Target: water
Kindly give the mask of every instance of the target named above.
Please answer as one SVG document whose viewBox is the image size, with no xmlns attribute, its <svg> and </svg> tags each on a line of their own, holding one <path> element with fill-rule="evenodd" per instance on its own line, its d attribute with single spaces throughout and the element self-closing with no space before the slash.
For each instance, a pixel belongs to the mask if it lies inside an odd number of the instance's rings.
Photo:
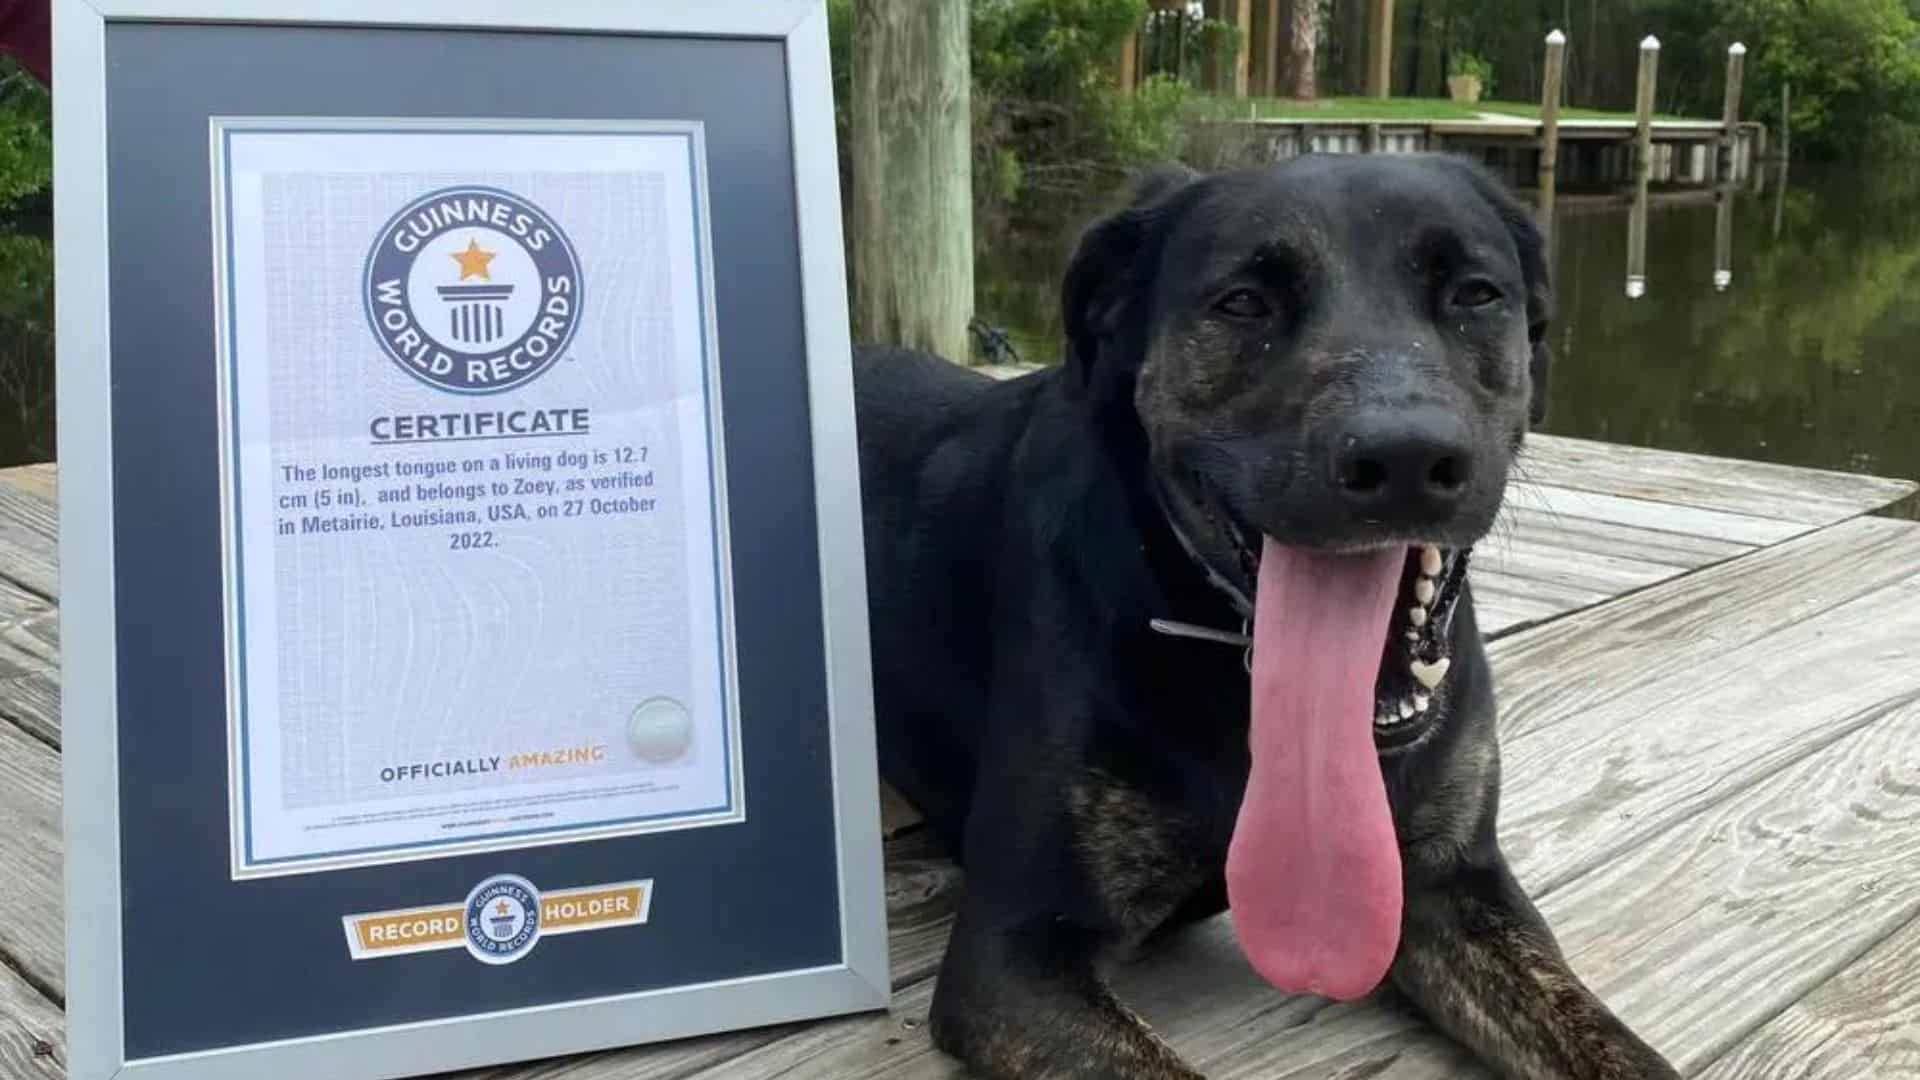
<svg viewBox="0 0 1920 1080">
<path fill-rule="evenodd" d="M 1909 166 L 1792 173 L 1784 190 L 1771 175 L 1762 194 L 1740 194 L 1733 205 L 1733 285 L 1723 293 L 1713 289 L 1715 210 L 1711 202 L 1655 205 L 1651 213 L 1648 255 L 1649 295 L 1636 302 L 1625 298 L 1626 207 L 1563 207 L 1558 227 L 1556 355 L 1548 431 L 1625 443 L 1920 479 L 1920 169 Z M 51 460 L 54 450 L 50 262 L 43 221 L 0 232 L 0 466 Z M 988 226 L 980 239 L 977 306 L 984 322 L 1005 328 L 1024 359 L 1055 359 L 1060 335 L 1057 284 L 1080 228 L 1115 196 L 1100 191 L 1052 209 L 1040 225 Z"/>
<path fill-rule="evenodd" d="M 1716 211 L 1710 196 L 1691 202 L 1656 202 L 1650 210 L 1645 298 L 1626 298 L 1627 205 L 1563 205 L 1559 215 L 1555 286 L 1559 297 L 1548 431 L 1621 443 L 1920 479 L 1920 170 L 1911 165 L 1820 172 L 1796 167 L 1783 190 L 1771 173 L 1762 192 L 1735 195 L 1732 222 L 1732 285 L 1723 292 L 1714 289 Z M 1081 226 L 1112 201 L 1114 193 L 1102 192 L 1046 216 L 1048 226 L 998 228 L 983 236 L 978 255 L 977 313 L 984 322 L 1005 327 L 1025 360 L 1048 361 L 1057 356 L 1060 327 L 1056 285 Z"/>
</svg>

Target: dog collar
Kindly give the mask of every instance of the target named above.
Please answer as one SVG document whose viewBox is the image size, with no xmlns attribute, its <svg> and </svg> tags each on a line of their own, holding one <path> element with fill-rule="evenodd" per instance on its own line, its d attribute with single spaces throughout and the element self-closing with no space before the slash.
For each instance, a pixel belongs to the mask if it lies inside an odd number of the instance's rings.
<svg viewBox="0 0 1920 1080">
<path fill-rule="evenodd" d="M 1471 547 L 1445 552 L 1433 545 L 1423 545 L 1413 592 L 1414 603 L 1397 615 L 1396 622 L 1403 618 L 1409 677 L 1419 685 L 1394 706 L 1402 722 L 1430 708 L 1431 697 L 1451 668 L 1451 627 L 1463 588 L 1472 551 Z M 1163 635 L 1242 648 L 1243 668 L 1250 672 L 1253 640 L 1250 621 L 1244 619 L 1238 632 L 1167 619 L 1149 619 L 1150 630 Z M 1208 571 L 1208 580 L 1222 585 L 1221 577 L 1206 567 L 1178 527 L 1169 518 L 1169 524 L 1192 560 Z M 1385 712 L 1374 721 L 1381 728 L 1392 727 L 1397 717 Z M 1238 601 L 1240 596 L 1236 589 L 1228 595 Z"/>
</svg>

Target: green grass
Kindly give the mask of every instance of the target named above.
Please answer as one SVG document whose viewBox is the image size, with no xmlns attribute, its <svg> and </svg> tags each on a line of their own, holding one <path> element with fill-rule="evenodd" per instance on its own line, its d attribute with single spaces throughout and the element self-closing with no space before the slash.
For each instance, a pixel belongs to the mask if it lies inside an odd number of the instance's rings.
<svg viewBox="0 0 1920 1080">
<path fill-rule="evenodd" d="M 1497 113 L 1538 119 L 1542 110 L 1538 103 L 1483 101 L 1476 107 L 1484 112 Z M 1601 110 L 1577 107 L 1561 106 L 1560 115 L 1562 120 L 1596 119 L 1601 120 L 1633 120 L 1633 114 L 1629 111 Z M 1672 121 L 1694 119 L 1677 115 L 1656 112 L 1653 119 L 1661 121 Z"/>
<path fill-rule="evenodd" d="M 1390 121 L 1470 120 L 1477 116 L 1473 109 L 1442 99 L 1382 98 L 1345 97 L 1321 99 L 1311 103 L 1280 99 L 1212 99 L 1210 104 L 1224 116 L 1246 116 L 1249 105 L 1256 108 L 1262 119 L 1353 121 L 1383 120 Z"/>
<path fill-rule="evenodd" d="M 1267 98 L 1241 99 L 1212 97 L 1203 99 L 1201 108 L 1223 119 L 1247 117 L 1250 106 L 1261 119 L 1301 120 L 1414 122 L 1476 120 L 1489 113 L 1537 120 L 1541 109 L 1537 103 L 1485 101 L 1469 106 L 1456 103 L 1448 99 L 1339 97 L 1309 102 Z M 1562 120 L 1602 119 L 1632 120 L 1632 113 L 1563 106 L 1560 113 Z M 1656 120 L 1676 120 L 1685 118 L 1657 113 Z"/>
</svg>

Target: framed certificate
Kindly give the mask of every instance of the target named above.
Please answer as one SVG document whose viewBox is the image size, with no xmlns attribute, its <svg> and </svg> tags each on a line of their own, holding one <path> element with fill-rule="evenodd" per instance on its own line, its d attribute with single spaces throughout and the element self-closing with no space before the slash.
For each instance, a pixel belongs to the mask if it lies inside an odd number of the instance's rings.
<svg viewBox="0 0 1920 1080">
<path fill-rule="evenodd" d="M 888 999 L 858 486 L 825 15 L 819 0 L 711 0 L 704 4 L 337 3 L 313 17 L 255 0 L 60 0 L 55 7 L 57 245 L 71 1076 L 254 1080 L 412 1075 L 872 1008 Z"/>
</svg>

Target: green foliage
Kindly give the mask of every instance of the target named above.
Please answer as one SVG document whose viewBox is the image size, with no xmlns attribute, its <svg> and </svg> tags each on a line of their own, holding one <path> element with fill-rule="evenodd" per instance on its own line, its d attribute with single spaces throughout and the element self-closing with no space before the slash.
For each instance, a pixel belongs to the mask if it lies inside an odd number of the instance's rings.
<svg viewBox="0 0 1920 1080">
<path fill-rule="evenodd" d="M 1479 78 L 1484 90 L 1491 90 L 1493 70 L 1491 62 L 1472 52 L 1460 51 L 1453 54 L 1449 67 L 1449 74 L 1453 76 L 1469 76 Z"/>
<path fill-rule="evenodd" d="M 1793 92 L 1793 146 L 1800 157 L 1851 157 L 1920 148 L 1920 0 L 1511 0 L 1401 0 L 1396 33 L 1396 94 L 1441 97 L 1445 76 L 1483 58 L 1499 73 L 1505 97 L 1534 102 L 1540 93 L 1543 38 L 1553 28 L 1568 32 L 1567 104 L 1624 111 L 1632 108 L 1640 39 L 1651 33 L 1661 39 L 1657 111 L 1707 117 L 1720 116 L 1728 47 L 1737 40 L 1748 46 L 1742 117 L 1768 123 L 1778 135 L 1780 88 L 1790 82 Z"/>
<path fill-rule="evenodd" d="M 974 0 L 972 5 L 971 44 L 975 89 L 999 98 L 1066 103 L 1103 89 L 1120 43 L 1145 17 L 1145 0 Z"/>
<path fill-rule="evenodd" d="M 974 84 L 976 201 L 984 212 L 1018 212 L 1022 204 L 1041 194 L 1074 189 L 1143 160 L 1168 156 L 1177 138 L 1185 86 L 1174 80 L 1150 79 L 1135 96 L 1119 93 L 1112 79 L 1121 44 L 1146 18 L 1145 0 L 973 0 L 971 25 Z"/>
<path fill-rule="evenodd" d="M 976 209 L 987 214 L 1015 212 L 1037 195 L 1074 189 L 1144 161 L 1171 156 L 1177 144 L 1186 87 L 1175 79 L 1151 78 L 1133 96 L 1119 93 L 1112 76 L 1122 41 L 1147 18 L 1145 0 L 972 0 L 970 32 L 974 126 L 974 176 Z M 852 0 L 828 0 L 833 75 L 843 148 L 850 81 Z"/>
<path fill-rule="evenodd" d="M 49 96 L 44 87 L 9 59 L 0 64 L 0 205 L 12 204 L 23 197 L 45 190 L 51 182 L 52 146 Z"/>
<path fill-rule="evenodd" d="M 1747 88 L 1761 106 L 1777 113 L 1781 85 L 1791 84 L 1792 122 L 1795 146 L 1812 156 L 1829 157 L 1898 149 L 1913 144 L 1920 133 L 1920 23 L 1905 0 L 1719 0 L 1715 45 L 1738 39 L 1749 43 Z"/>
</svg>

